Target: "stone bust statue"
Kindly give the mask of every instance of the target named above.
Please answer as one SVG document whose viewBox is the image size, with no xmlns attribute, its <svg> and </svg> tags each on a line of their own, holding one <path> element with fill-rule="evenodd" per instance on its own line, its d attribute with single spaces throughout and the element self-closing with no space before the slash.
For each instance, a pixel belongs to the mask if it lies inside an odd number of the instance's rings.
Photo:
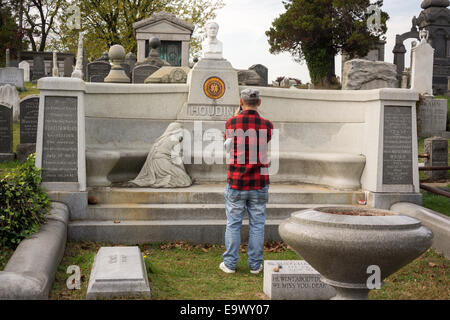
<svg viewBox="0 0 450 320">
<path fill-rule="evenodd" d="M 207 37 L 205 41 L 204 41 L 202 45 L 203 53 L 203 57 L 207 59 L 223 59 L 223 45 L 221 41 L 217 39 L 218 29 L 219 31 L 219 25 L 215 22 L 209 22 L 206 26 L 206 33 Z"/>
</svg>

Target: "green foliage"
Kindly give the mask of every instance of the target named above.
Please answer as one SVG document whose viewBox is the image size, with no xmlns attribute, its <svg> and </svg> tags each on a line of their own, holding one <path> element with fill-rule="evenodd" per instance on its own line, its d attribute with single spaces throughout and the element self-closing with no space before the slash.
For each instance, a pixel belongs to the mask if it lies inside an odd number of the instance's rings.
<svg viewBox="0 0 450 320">
<path fill-rule="evenodd" d="M 37 231 L 42 223 L 46 221 L 45 216 L 48 212 L 50 207 L 50 202 L 47 195 L 42 189 L 40 185 L 41 181 L 40 170 L 35 167 L 35 155 L 30 155 L 25 163 L 16 168 L 4 178 L 0 180 L 0 247 L 8 247 L 15 248 L 21 241 Z"/>
<path fill-rule="evenodd" d="M 19 35 L 18 27 L 15 20 L 12 10 L 8 3 L 4 3 L 0 0 L 0 67 L 5 67 L 5 52 L 8 47 L 10 50 L 12 60 L 17 54 L 17 49 L 20 45 L 18 34 Z"/>
<path fill-rule="evenodd" d="M 368 28 L 368 20 L 371 15 L 366 12 L 371 0 L 286 0 L 285 4 L 286 12 L 273 21 L 272 26 L 266 33 L 270 46 L 270 52 L 275 54 L 285 51 L 291 53 L 297 61 L 306 61 L 313 83 L 318 84 L 326 79 L 329 84 L 334 71 L 334 58 L 339 53 L 343 53 L 352 58 L 356 56 L 365 56 L 383 37 L 387 30 L 386 23 L 389 18 L 387 13 L 381 11 L 381 30 L 373 34 Z M 383 0 L 375 1 L 380 8 L 383 4 Z"/>
<path fill-rule="evenodd" d="M 196 29 L 191 42 L 192 54 L 198 53 L 201 49 L 200 45 L 204 37 L 202 30 L 206 22 L 216 17 L 216 11 L 224 6 L 223 0 L 105 0 L 73 0 L 66 2 L 63 9 L 58 17 L 59 24 L 56 30 L 57 36 L 50 43 L 51 49 L 76 52 L 79 30 L 71 29 L 68 22 L 73 14 L 68 8 L 72 4 L 78 5 L 81 9 L 81 29 L 86 33 L 85 44 L 86 58 L 91 61 L 99 58 L 104 51 L 108 51 L 113 44 L 122 44 L 126 51 L 136 53 L 137 45 L 132 24 L 163 10 L 174 14 L 178 17 L 195 25 Z"/>
</svg>

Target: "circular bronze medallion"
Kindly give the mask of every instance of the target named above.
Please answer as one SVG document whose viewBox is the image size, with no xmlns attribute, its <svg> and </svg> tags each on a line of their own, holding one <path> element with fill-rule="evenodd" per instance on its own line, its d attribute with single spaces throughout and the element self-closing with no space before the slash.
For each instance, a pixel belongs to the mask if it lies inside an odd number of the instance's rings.
<svg viewBox="0 0 450 320">
<path fill-rule="evenodd" d="M 204 86 L 204 91 L 207 96 L 212 99 L 218 99 L 222 97 L 225 93 L 226 87 L 225 89 L 225 84 L 220 78 L 216 77 L 212 77 L 205 81 Z"/>
</svg>

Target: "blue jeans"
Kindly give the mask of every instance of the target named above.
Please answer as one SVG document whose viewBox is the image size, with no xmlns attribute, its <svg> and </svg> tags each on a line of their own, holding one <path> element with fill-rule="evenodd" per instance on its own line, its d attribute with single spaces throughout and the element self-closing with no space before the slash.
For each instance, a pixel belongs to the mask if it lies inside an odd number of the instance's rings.
<svg viewBox="0 0 450 320">
<path fill-rule="evenodd" d="M 225 266 L 231 270 L 235 270 L 239 259 L 239 251 L 241 240 L 241 228 L 243 219 L 248 209 L 250 232 L 248 246 L 248 263 L 251 270 L 259 270 L 263 260 L 264 238 L 264 230 L 266 218 L 266 205 L 268 201 L 268 195 L 269 185 L 259 190 L 244 191 L 232 189 L 227 183 L 225 195 L 227 221 L 227 225 L 225 235 L 225 241 L 226 251 L 223 255 Z"/>
</svg>

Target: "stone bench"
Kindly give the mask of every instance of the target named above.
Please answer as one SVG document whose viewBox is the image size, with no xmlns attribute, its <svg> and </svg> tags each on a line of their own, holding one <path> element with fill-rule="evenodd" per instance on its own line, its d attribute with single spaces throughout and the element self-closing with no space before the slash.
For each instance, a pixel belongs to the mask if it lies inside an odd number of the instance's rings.
<svg viewBox="0 0 450 320">
<path fill-rule="evenodd" d="M 272 162 L 276 163 L 274 156 L 278 155 L 278 172 L 271 176 L 271 182 L 278 183 L 305 183 L 321 185 L 344 190 L 356 190 L 361 188 L 361 178 L 366 162 L 365 156 L 346 153 L 281 152 L 272 156 Z M 118 149 L 114 150 L 98 149 L 91 148 L 86 151 L 87 185 L 91 187 L 109 186 L 113 183 L 130 181 L 137 176 L 144 164 L 148 154 L 148 150 Z M 204 162 L 200 164 L 185 164 L 186 170 L 197 183 L 208 182 L 225 182 L 227 173 L 226 159 L 223 159 L 223 164 L 215 164 L 209 165 Z"/>
</svg>

